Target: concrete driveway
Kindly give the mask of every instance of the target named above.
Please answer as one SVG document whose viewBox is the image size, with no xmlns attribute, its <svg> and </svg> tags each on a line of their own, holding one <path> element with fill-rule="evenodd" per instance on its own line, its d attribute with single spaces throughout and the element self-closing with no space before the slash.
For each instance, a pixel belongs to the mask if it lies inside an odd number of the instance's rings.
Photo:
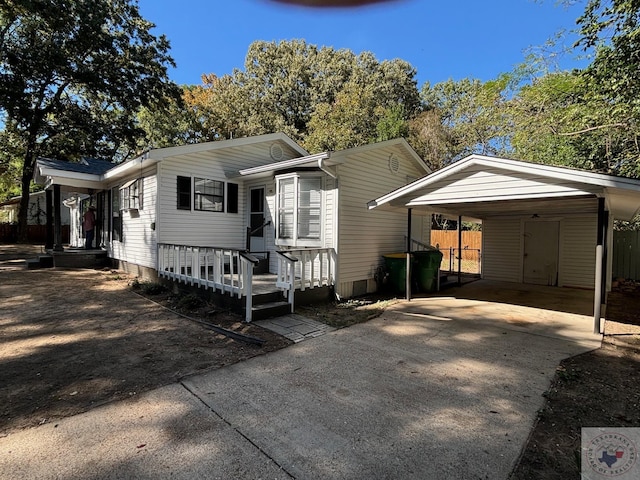
<svg viewBox="0 0 640 480">
<path fill-rule="evenodd" d="M 145 394 L 131 401 L 115 403 L 61 421 L 0 439 L 0 477 L 5 478 L 171 478 L 426 479 L 506 479 L 527 437 L 559 360 L 599 347 L 600 337 L 591 334 L 591 318 L 574 311 L 587 310 L 588 298 L 579 291 L 547 289 L 544 296 L 569 296 L 559 303 L 579 305 L 570 312 L 555 312 L 515 302 L 519 289 L 480 282 L 440 296 L 396 303 L 380 318 L 319 337 Z M 461 297 L 482 297 L 483 288 L 493 301 Z"/>
</svg>

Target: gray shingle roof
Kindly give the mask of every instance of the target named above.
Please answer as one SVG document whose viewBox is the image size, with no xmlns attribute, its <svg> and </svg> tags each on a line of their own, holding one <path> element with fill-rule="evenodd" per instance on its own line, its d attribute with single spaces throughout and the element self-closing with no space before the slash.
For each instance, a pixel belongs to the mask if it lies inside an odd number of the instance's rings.
<svg viewBox="0 0 640 480">
<path fill-rule="evenodd" d="M 68 161 L 39 157 L 38 161 L 41 165 L 58 170 L 80 173 L 100 175 L 112 168 L 117 165 L 106 160 L 91 158 L 83 158 L 77 162 L 72 162 Z"/>
</svg>

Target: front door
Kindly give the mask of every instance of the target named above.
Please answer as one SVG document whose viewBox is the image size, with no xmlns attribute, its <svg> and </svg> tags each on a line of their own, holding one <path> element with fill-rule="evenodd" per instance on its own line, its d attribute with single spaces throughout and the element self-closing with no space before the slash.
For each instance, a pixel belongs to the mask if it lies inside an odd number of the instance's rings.
<svg viewBox="0 0 640 480">
<path fill-rule="evenodd" d="M 559 222 L 555 221 L 526 221 L 524 228 L 523 283 L 542 285 L 557 285 L 558 281 L 559 226 Z"/>
<path fill-rule="evenodd" d="M 250 189 L 249 207 L 250 243 L 250 252 L 264 252 L 266 248 L 265 241 L 264 225 L 265 219 L 265 187 L 256 187 Z"/>
</svg>

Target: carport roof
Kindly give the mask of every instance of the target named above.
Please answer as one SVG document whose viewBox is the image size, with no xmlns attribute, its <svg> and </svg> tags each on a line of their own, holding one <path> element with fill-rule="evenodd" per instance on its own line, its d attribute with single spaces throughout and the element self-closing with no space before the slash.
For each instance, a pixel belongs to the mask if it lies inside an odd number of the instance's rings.
<svg viewBox="0 0 640 480">
<path fill-rule="evenodd" d="M 603 197 L 607 208 L 616 219 L 631 220 L 640 210 L 640 180 L 601 174 L 567 168 L 532 163 L 496 157 L 472 155 L 462 160 L 369 202 L 367 208 L 413 208 L 454 215 L 462 215 L 480 219 L 496 215 L 530 214 L 534 212 L 555 213 L 593 212 L 597 211 L 596 197 Z"/>
</svg>

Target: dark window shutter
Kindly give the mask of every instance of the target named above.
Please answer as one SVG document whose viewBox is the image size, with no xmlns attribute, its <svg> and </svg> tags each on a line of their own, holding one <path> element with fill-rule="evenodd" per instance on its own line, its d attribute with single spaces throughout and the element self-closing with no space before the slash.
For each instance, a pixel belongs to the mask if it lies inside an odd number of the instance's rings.
<svg viewBox="0 0 640 480">
<path fill-rule="evenodd" d="M 227 186 L 227 213 L 238 213 L 239 207 L 239 189 L 238 184 L 228 183 Z"/>
</svg>

